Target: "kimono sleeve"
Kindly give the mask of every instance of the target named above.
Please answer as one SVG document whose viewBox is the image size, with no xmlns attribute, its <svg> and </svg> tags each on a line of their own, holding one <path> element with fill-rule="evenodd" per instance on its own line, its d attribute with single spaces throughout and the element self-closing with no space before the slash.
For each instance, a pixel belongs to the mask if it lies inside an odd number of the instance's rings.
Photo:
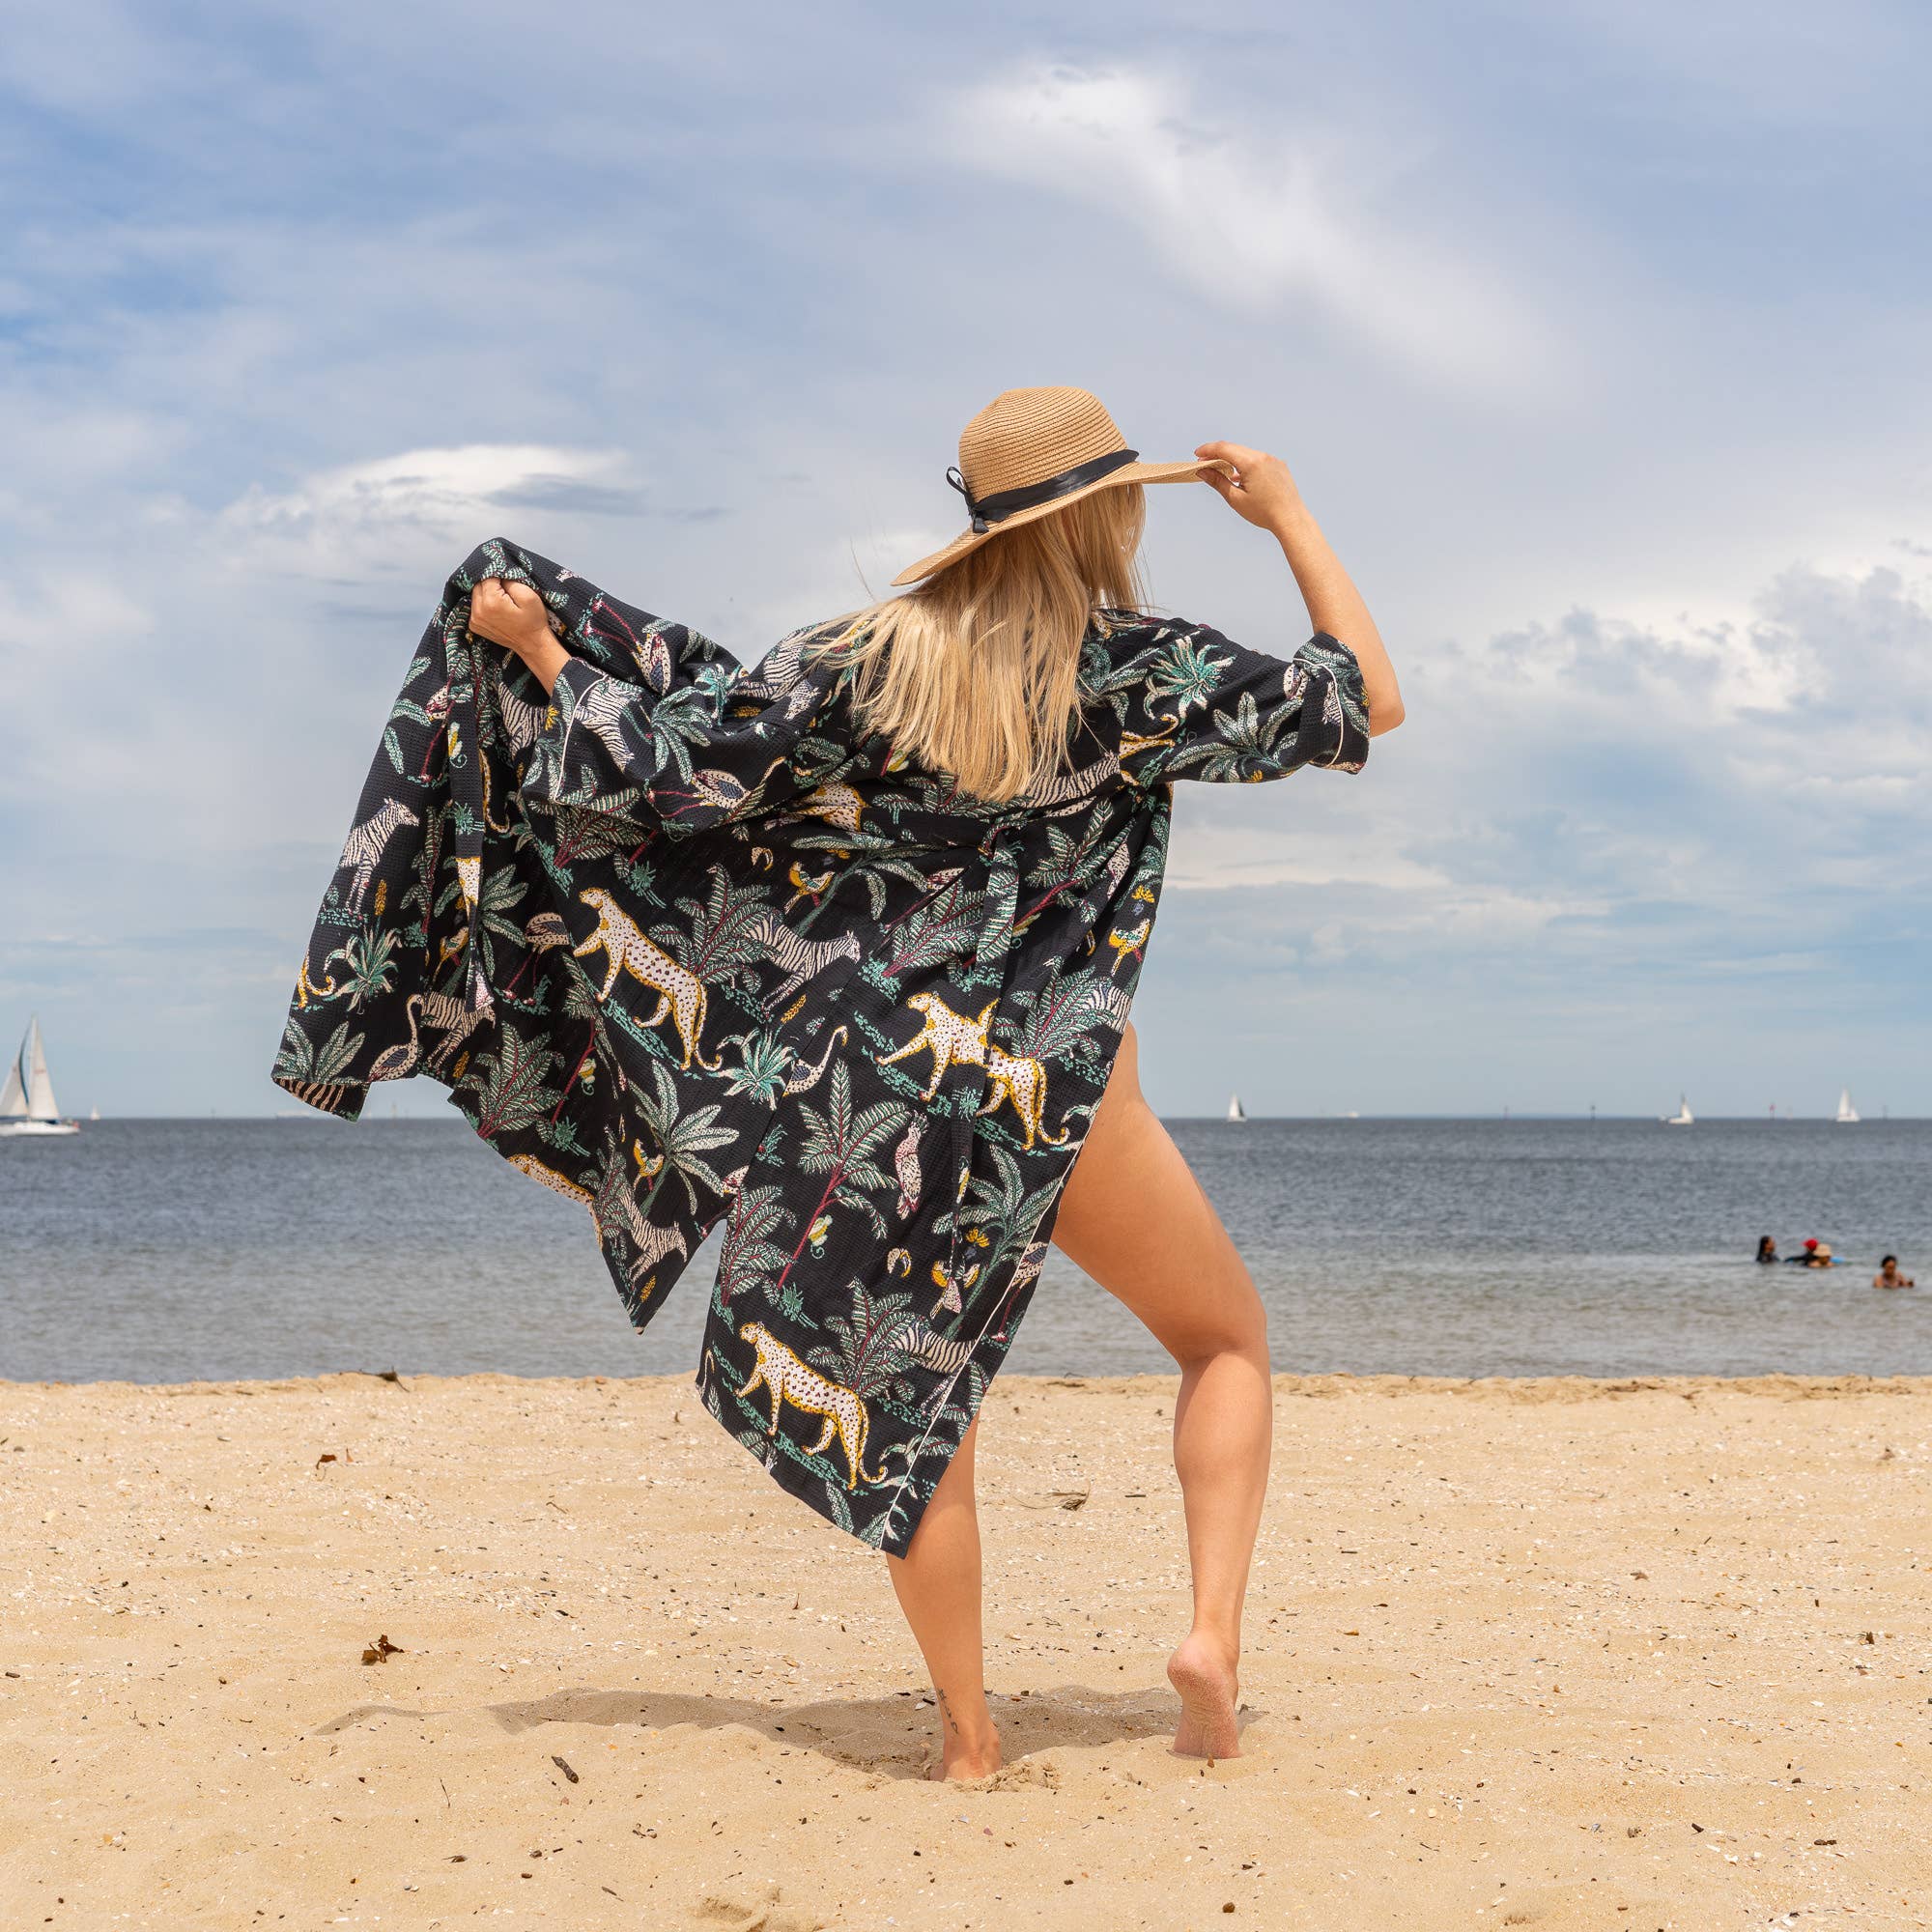
<svg viewBox="0 0 1932 1932">
<path fill-rule="evenodd" d="M 693 680 L 663 695 L 611 674 L 574 655 L 557 675 L 545 720 L 526 767 L 520 788 L 526 799 L 548 806 L 587 810 L 620 818 L 650 832 L 696 833 L 768 810 L 808 787 L 795 756 L 820 694 L 810 674 L 779 696 L 760 686 L 755 696 L 739 697 L 742 675 L 734 667 L 704 665 Z"/>
<path fill-rule="evenodd" d="M 1139 783 L 1186 779 L 1223 782 L 1251 782 L 1281 778 L 1306 765 L 1357 773 L 1367 760 L 1369 724 L 1359 665 L 1350 648 L 1326 632 L 1317 632 L 1287 660 L 1249 650 L 1209 626 L 1192 624 L 1167 627 L 1152 656 L 1147 678 L 1123 730 L 1122 765 Z"/>
</svg>

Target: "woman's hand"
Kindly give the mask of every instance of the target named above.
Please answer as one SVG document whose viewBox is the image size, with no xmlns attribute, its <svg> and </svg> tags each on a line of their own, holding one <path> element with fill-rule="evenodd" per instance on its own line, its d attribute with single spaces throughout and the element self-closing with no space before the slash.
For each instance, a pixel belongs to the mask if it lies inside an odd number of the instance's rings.
<svg viewBox="0 0 1932 1932">
<path fill-rule="evenodd" d="M 1231 462 L 1236 473 L 1232 481 L 1222 470 L 1207 469 L 1202 475 L 1240 516 L 1253 525 L 1278 532 L 1283 525 L 1302 509 L 1298 489 L 1284 461 L 1260 450 L 1223 440 L 1199 444 L 1194 453 L 1203 460 Z"/>
<path fill-rule="evenodd" d="M 528 586 L 503 580 L 488 579 L 480 581 L 471 591 L 469 628 L 477 635 L 508 648 L 521 657 L 554 639 L 543 600 Z"/>
<path fill-rule="evenodd" d="M 543 599 L 530 587 L 505 580 L 484 579 L 471 591 L 469 629 L 476 635 L 507 648 L 519 657 L 549 692 L 568 655 L 555 639 Z"/>
</svg>

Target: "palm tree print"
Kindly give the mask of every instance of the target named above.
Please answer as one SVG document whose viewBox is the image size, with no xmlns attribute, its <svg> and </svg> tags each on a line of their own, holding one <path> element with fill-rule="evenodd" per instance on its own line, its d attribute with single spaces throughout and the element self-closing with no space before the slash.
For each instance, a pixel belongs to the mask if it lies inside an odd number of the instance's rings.
<svg viewBox="0 0 1932 1932">
<path fill-rule="evenodd" d="M 911 1117 L 903 1102 L 885 1098 L 854 1111 L 850 1068 L 841 1063 L 830 1070 L 828 1101 L 823 1112 L 808 1104 L 801 1104 L 802 1136 L 792 1162 L 804 1175 L 826 1178 L 806 1227 L 780 1281 L 781 1287 L 820 1216 L 838 1206 L 857 1210 L 879 1235 L 888 1224 L 869 1195 L 895 1192 L 896 1181 L 882 1164 L 881 1155 L 905 1130 Z"/>
<path fill-rule="evenodd" d="M 990 808 L 860 730 L 838 670 L 811 648 L 830 626 L 805 626 L 748 670 L 702 634 L 639 610 L 506 539 L 489 540 L 452 570 L 384 717 L 351 825 L 393 824 L 363 893 L 352 869 L 327 883 L 272 1076 L 311 1104 L 354 1120 L 375 1082 L 411 1066 L 439 1080 L 479 1135 L 534 1180 L 591 1207 L 606 1266 L 636 1325 L 644 1326 L 714 1227 L 722 1240 L 697 1378 L 705 1406 L 790 1492 L 865 1544 L 903 1554 L 1028 1306 L 1065 1177 L 1114 1062 L 1159 896 L 1174 778 L 1243 782 L 1313 766 L 1359 770 L 1367 745 L 1358 668 L 1344 645 L 1320 633 L 1286 659 L 1254 652 L 1207 626 L 1102 608 L 1082 645 L 1077 750 L 1059 787 Z M 866 1482 L 743 1412 L 732 1395 L 753 1369 L 743 1328 L 761 1326 L 867 1406 Z M 570 657 L 551 695 L 466 627 L 470 589 L 487 576 L 534 587 Z M 1038 1065 L 1044 1130 L 1029 1144 L 1010 1107 L 987 1105 L 985 1046 Z M 933 1087 L 908 1043 L 941 1011 L 970 1029 Z"/>
<path fill-rule="evenodd" d="M 680 1183 L 691 1213 L 699 1212 L 700 1186 L 713 1196 L 723 1195 L 725 1183 L 702 1156 L 737 1142 L 736 1130 L 715 1124 L 721 1110 L 718 1103 L 685 1109 L 669 1065 L 662 1061 L 651 1065 L 654 1093 L 648 1096 L 639 1089 L 635 1105 L 646 1131 L 639 1144 L 655 1149 L 653 1159 L 660 1163 L 654 1184 L 642 1205 L 647 1212 L 660 1188 L 673 1179 Z"/>
</svg>

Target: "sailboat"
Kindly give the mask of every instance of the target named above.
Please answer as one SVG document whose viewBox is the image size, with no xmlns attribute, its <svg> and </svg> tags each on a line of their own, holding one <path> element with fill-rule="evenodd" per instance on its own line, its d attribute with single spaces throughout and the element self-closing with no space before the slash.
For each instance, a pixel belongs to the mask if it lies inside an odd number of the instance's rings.
<svg viewBox="0 0 1932 1932">
<path fill-rule="evenodd" d="M 1694 1118 L 1688 1104 L 1688 1098 L 1681 1094 L 1679 1108 L 1673 1116 L 1661 1117 L 1662 1124 L 1687 1125 L 1694 1123 Z"/>
<path fill-rule="evenodd" d="M 1836 1123 L 1859 1123 L 1861 1118 L 1853 1105 L 1848 1088 L 1841 1089 L 1841 1095 L 1834 1118 Z"/>
<path fill-rule="evenodd" d="M 1238 1095 L 1232 1094 L 1225 1119 L 1231 1122 L 1244 1122 L 1247 1118 Z"/>
<path fill-rule="evenodd" d="M 33 1017 L 24 1036 L 16 1062 L 8 1068 L 4 1089 L 0 1091 L 0 1136 L 71 1135 L 79 1133 L 79 1122 L 60 1120 L 37 1017 Z"/>
</svg>

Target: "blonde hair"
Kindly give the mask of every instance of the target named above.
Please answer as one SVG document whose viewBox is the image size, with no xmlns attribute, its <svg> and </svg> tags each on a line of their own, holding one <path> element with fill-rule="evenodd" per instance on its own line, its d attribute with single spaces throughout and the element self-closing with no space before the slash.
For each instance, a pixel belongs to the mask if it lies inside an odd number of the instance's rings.
<svg viewBox="0 0 1932 1932">
<path fill-rule="evenodd" d="M 962 789 L 984 802 L 1002 803 L 1052 779 L 1063 764 L 1080 707 L 1079 651 L 1095 607 L 1142 610 L 1147 599 L 1137 555 L 1145 520 L 1145 491 L 1139 483 L 1100 489 L 1042 518 L 1000 531 L 915 588 L 831 620 L 838 628 L 812 650 L 845 666 L 860 726 L 892 740 L 895 753 L 954 779 Z"/>
</svg>

